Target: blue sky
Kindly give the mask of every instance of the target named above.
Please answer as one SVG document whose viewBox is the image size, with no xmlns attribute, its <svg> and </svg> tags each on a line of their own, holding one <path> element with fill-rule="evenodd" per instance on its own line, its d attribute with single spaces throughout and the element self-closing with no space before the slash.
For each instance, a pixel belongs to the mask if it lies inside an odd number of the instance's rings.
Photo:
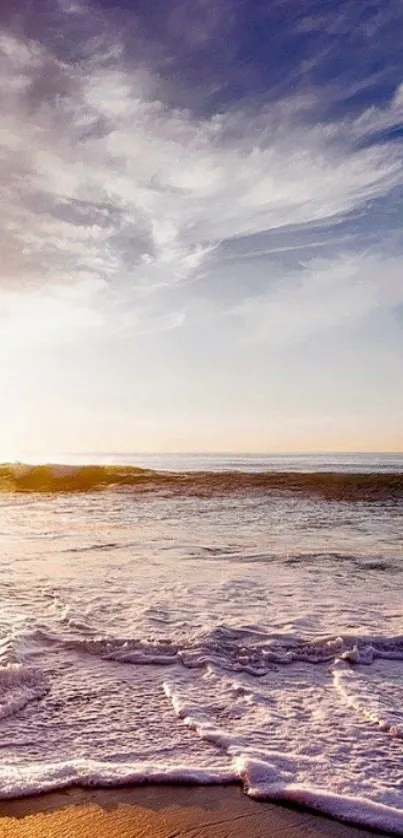
<svg viewBox="0 0 403 838">
<path fill-rule="evenodd" d="M 1 459 L 84 451 L 211 451 L 403 450 L 403 293 L 402 256 L 403 10 L 400 2 L 299 2 L 295 0 L 167 2 L 45 0 L 15 4 L 9 0 L 0 11 L 0 160 L 2 176 L 0 311 L 1 388 L 3 404 L 0 450 Z"/>
</svg>

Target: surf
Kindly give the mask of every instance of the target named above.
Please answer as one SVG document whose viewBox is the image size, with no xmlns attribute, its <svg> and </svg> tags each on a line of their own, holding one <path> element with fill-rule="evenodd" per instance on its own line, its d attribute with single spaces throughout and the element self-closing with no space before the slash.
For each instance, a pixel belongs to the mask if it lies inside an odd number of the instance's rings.
<svg viewBox="0 0 403 838">
<path fill-rule="evenodd" d="M 50 494 L 67 492 L 80 493 L 97 492 L 114 489 L 143 493 L 157 493 L 169 496 L 174 495 L 211 497 L 250 492 L 270 493 L 275 492 L 317 496 L 325 500 L 348 501 L 403 501 L 403 474 L 394 472 L 365 472 L 319 471 L 310 472 L 273 470 L 260 472 L 242 471 L 161 471 L 129 465 L 83 465 L 79 466 L 52 464 L 32 465 L 20 463 L 5 463 L 0 466 L 0 493 L 44 493 Z"/>
</svg>

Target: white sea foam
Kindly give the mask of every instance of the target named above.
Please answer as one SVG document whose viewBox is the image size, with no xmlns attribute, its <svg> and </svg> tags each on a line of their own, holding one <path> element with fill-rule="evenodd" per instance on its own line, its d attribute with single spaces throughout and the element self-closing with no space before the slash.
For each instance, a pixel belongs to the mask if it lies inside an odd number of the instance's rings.
<svg viewBox="0 0 403 838">
<path fill-rule="evenodd" d="M 374 777 L 371 790 L 374 800 L 368 797 L 368 784 L 361 775 L 362 796 L 355 793 L 354 785 L 349 789 L 347 776 L 340 786 L 340 794 L 333 791 L 337 774 L 337 742 L 332 742 L 332 749 L 326 748 L 326 731 L 317 731 L 316 749 L 308 749 L 309 740 L 305 727 L 307 719 L 299 717 L 300 726 L 294 735 L 294 750 L 289 740 L 287 751 L 275 749 L 275 745 L 280 743 L 278 726 L 280 719 L 278 708 L 274 711 L 270 696 L 257 695 L 249 688 L 238 683 L 232 684 L 232 694 L 248 704 L 249 710 L 253 712 L 260 703 L 265 718 L 268 735 L 264 746 L 261 733 L 263 727 L 261 723 L 256 743 L 256 731 L 246 731 L 243 723 L 239 727 L 239 732 L 228 733 L 214 722 L 214 698 L 208 712 L 208 700 L 199 698 L 207 691 L 199 691 L 192 701 L 180 694 L 173 683 L 165 682 L 165 692 L 172 702 L 175 713 L 203 739 L 225 750 L 231 758 L 236 775 L 242 782 L 248 794 L 257 799 L 281 800 L 297 803 L 350 822 L 401 834 L 403 830 L 403 802 L 400 791 L 396 788 L 395 798 L 400 805 L 387 805 L 376 798 L 387 790 L 382 788 L 382 779 Z M 352 738 L 349 750 L 350 768 L 357 769 L 362 744 Z M 235 713 L 227 702 L 227 723 L 235 718 L 242 719 L 242 713 Z M 371 780 L 371 754 L 366 754 L 369 759 L 366 781 Z M 394 768 L 398 782 L 399 762 Z M 329 783 L 326 777 L 334 771 L 334 775 Z M 352 726 L 344 719 L 345 730 Z M 217 674 L 211 672 L 209 678 L 217 679 Z M 282 701 L 287 705 L 287 696 L 283 693 Z M 323 705 L 319 705 L 319 715 L 323 715 Z M 328 723 L 332 726 L 333 720 L 329 712 Z M 384 757 L 388 759 L 388 750 L 384 748 Z M 394 733 L 388 724 L 384 729 Z M 344 670 L 345 674 L 355 676 L 348 670 Z M 322 745 L 326 749 L 325 753 L 320 752 Z"/>
<path fill-rule="evenodd" d="M 0 528 L 2 532 L 2 605 L 0 612 L 0 728 L 1 737 L 0 796 L 17 796 L 75 784 L 113 785 L 128 782 L 239 782 L 252 796 L 292 800 L 348 820 L 403 834 L 402 733 L 403 644 L 401 611 L 402 521 L 399 507 L 316 501 L 292 497 L 248 495 L 228 498 L 131 498 L 120 492 L 103 495 L 16 496 L 0 502 Z"/>
<path fill-rule="evenodd" d="M 39 633 L 35 636 L 46 637 L 47 642 L 83 653 L 123 663 L 158 665 L 170 665 L 178 663 L 189 669 L 203 669 L 210 666 L 215 666 L 227 671 L 242 672 L 258 677 L 265 675 L 278 665 L 284 665 L 301 662 L 312 664 L 334 663 L 339 660 L 355 664 L 371 664 L 377 660 L 390 660 L 403 661 L 403 637 L 362 636 L 350 635 L 318 638 L 314 641 L 292 634 L 272 638 L 270 634 L 251 630 L 240 631 L 222 626 L 207 632 L 193 632 L 193 636 L 180 639 L 174 635 L 172 639 L 118 637 L 111 635 L 92 638 L 87 636 L 89 625 L 78 621 L 68 620 L 69 628 L 78 629 L 85 637 Z"/>
<path fill-rule="evenodd" d="M 49 683 L 47 678 L 41 671 L 15 664 L 4 667 L 0 667 L 0 721 L 18 712 L 31 702 L 41 698 L 49 691 Z"/>
<path fill-rule="evenodd" d="M 335 685 L 345 703 L 352 708 L 365 719 L 377 725 L 384 731 L 395 737 L 403 739 L 403 669 L 401 665 L 384 667 L 378 666 L 369 670 L 363 671 L 347 667 L 334 670 L 334 679 Z"/>
<path fill-rule="evenodd" d="M 237 782 L 237 776 L 233 769 L 223 770 L 193 769 L 186 765 L 171 765 L 167 766 L 149 763 L 126 762 L 106 763 L 95 760 L 76 759 L 67 761 L 47 762 L 36 764 L 23 768 L 12 766 L 0 766 L 0 799 L 19 797 L 42 793 L 71 786 L 89 787 L 94 786 L 117 786 L 126 784 L 163 783 L 207 784 L 225 784 Z"/>
</svg>

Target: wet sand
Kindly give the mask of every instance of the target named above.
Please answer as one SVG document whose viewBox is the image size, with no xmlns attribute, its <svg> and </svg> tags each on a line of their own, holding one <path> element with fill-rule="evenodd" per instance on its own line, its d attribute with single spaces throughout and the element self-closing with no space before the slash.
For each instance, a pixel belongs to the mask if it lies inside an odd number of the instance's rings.
<svg viewBox="0 0 403 838">
<path fill-rule="evenodd" d="M 328 818 L 312 814 L 301 809 L 284 807 L 276 804 L 257 802 L 249 799 L 238 786 L 194 786 L 150 785 L 105 789 L 72 789 L 28 798 L 0 801 L 0 838 L 91 838 L 267 838 L 271 836 L 293 838 L 319 838 L 324 835 L 333 838 L 362 838 L 375 834 L 364 829 L 348 826 Z"/>
</svg>

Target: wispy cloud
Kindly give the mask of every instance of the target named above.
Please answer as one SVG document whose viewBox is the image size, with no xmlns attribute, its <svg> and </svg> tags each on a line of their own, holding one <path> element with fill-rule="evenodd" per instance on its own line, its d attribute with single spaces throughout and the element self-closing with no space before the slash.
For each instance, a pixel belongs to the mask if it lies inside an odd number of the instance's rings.
<svg viewBox="0 0 403 838">
<path fill-rule="evenodd" d="M 0 231 L 3 259 L 1 287 L 30 295 L 35 310 L 38 291 L 43 290 L 44 317 L 49 296 L 53 297 L 53 317 L 67 305 L 60 288 L 71 284 L 85 289 L 87 310 L 94 312 L 87 322 L 144 329 L 183 322 L 185 306 L 163 315 L 159 309 L 157 292 L 204 277 L 211 255 L 225 244 L 243 238 L 242 250 L 249 251 L 248 237 L 278 231 L 314 229 L 342 218 L 403 184 L 401 147 L 376 140 L 376 136 L 400 124 L 403 114 L 401 87 L 390 102 L 339 119 L 317 121 L 319 91 L 296 95 L 252 109 L 243 104 L 212 116 L 197 116 L 186 108 L 173 107 L 157 96 L 160 86 L 153 66 L 129 59 L 116 33 L 107 42 L 104 29 L 101 43 L 85 34 L 88 28 L 82 25 L 82 39 L 91 42 L 91 50 L 82 48 L 80 61 L 68 61 L 56 56 L 48 45 L 4 29 L 0 39 L 1 107 L 0 151 L 3 185 Z M 61 6 L 64 17 L 91 15 L 91 9 L 80 2 Z M 177 6 L 172 10 L 173 20 L 188 27 L 188 8 Z M 283 246 L 286 251 L 294 246 L 292 235 Z M 199 37 L 209 39 L 212 32 L 201 29 Z M 292 278 L 289 291 L 279 293 L 294 294 Z"/>
</svg>

